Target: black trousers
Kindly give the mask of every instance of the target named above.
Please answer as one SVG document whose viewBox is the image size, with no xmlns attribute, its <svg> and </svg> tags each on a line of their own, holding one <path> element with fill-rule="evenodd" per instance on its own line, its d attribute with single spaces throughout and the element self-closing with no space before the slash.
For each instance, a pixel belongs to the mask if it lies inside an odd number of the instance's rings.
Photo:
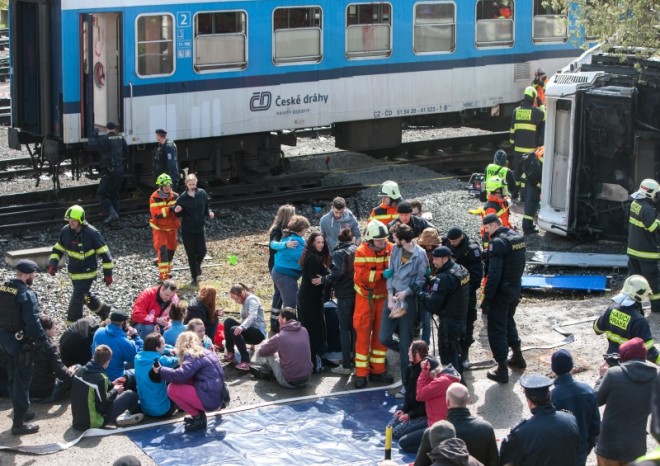
<svg viewBox="0 0 660 466">
<path fill-rule="evenodd" d="M 451 363 L 454 368 L 462 374 L 463 370 L 459 357 L 460 349 L 460 340 L 464 337 L 466 324 L 464 320 L 446 317 L 441 319 L 438 337 L 440 358 L 443 366 Z"/>
<path fill-rule="evenodd" d="M 465 332 L 460 341 L 461 354 L 463 355 L 468 352 L 469 348 L 474 342 L 474 324 L 477 319 L 478 314 L 477 307 L 477 298 L 476 294 L 478 287 L 474 287 L 470 286 L 468 308 L 465 324 Z"/>
<path fill-rule="evenodd" d="M 522 224 L 523 230 L 523 234 L 534 230 L 534 222 L 536 214 L 537 214 L 540 200 L 540 188 L 534 184 L 527 182 L 525 189 L 525 206 Z"/>
<path fill-rule="evenodd" d="M 86 305 L 92 312 L 97 313 L 100 311 L 104 304 L 98 297 L 91 292 L 91 287 L 95 279 L 87 279 L 83 280 L 72 280 L 73 286 L 73 292 L 70 301 L 68 310 L 67 319 L 70 322 L 74 322 L 83 317 L 83 306 Z"/>
<path fill-rule="evenodd" d="M 506 362 L 509 346 L 513 349 L 519 349 L 521 344 L 518 333 L 514 317 L 517 306 L 520 301 L 519 296 L 515 298 L 505 297 L 498 293 L 493 300 L 488 313 L 488 321 L 487 328 L 489 344 L 495 360 L 499 363 Z"/>
<path fill-rule="evenodd" d="M 115 170 L 112 172 L 108 172 L 103 175 L 100 180 L 97 193 L 97 198 L 99 203 L 107 213 L 111 214 L 113 210 L 118 214 L 119 212 L 119 194 L 123 179 L 123 170 Z"/>
<path fill-rule="evenodd" d="M 227 318 L 224 322 L 225 344 L 226 353 L 234 353 L 234 346 L 236 346 L 241 356 L 241 362 L 249 362 L 250 360 L 249 354 L 247 350 L 246 344 L 255 345 L 260 343 L 264 340 L 264 336 L 258 328 L 254 327 L 250 327 L 245 330 L 239 335 L 234 335 L 234 331 L 240 324 L 238 321 L 232 318 Z"/>
<path fill-rule="evenodd" d="M 193 233 L 182 231 L 182 237 L 184 246 L 187 256 L 192 279 L 195 280 L 201 275 L 201 265 L 207 251 L 206 246 L 205 235 L 203 231 L 200 233 Z"/>
<path fill-rule="evenodd" d="M 9 332 L 8 330 L 0 329 L 0 361 L 4 364 L 7 374 L 7 386 L 10 398 L 12 402 L 14 411 L 13 418 L 13 425 L 18 426 L 22 425 L 26 414 L 30 406 L 29 397 L 29 389 L 33 374 L 33 365 L 31 361 L 25 365 L 18 356 L 20 348 L 15 339 L 13 332 Z"/>
<path fill-rule="evenodd" d="M 347 368 L 352 367 L 355 350 L 355 330 L 353 326 L 353 318 L 355 303 L 355 296 L 350 297 L 337 297 L 337 309 L 339 320 L 340 342 L 342 354 L 342 367 Z"/>
</svg>

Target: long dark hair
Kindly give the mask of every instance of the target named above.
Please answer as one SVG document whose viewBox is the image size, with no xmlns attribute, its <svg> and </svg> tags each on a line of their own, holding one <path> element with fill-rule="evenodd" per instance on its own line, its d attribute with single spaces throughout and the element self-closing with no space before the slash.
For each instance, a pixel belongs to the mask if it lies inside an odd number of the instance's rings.
<svg viewBox="0 0 660 466">
<path fill-rule="evenodd" d="M 303 266 L 308 255 L 316 254 L 320 257 L 321 261 L 325 266 L 329 268 L 331 264 L 331 259 L 327 240 L 323 234 L 315 230 L 309 237 L 307 241 L 299 262 L 300 265 Z M 315 239 L 320 236 L 324 238 L 324 244 L 323 248 L 321 252 L 316 251 L 314 247 L 314 243 Z"/>
</svg>

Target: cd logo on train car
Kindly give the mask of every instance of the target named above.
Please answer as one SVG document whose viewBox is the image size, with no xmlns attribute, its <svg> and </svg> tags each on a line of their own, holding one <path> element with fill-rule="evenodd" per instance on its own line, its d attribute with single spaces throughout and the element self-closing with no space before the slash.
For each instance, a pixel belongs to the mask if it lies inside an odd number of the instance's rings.
<svg viewBox="0 0 660 466">
<path fill-rule="evenodd" d="M 272 99 L 272 94 L 268 91 L 261 92 L 254 92 L 250 100 L 250 111 L 264 111 L 269 109 L 271 105 Z"/>
</svg>

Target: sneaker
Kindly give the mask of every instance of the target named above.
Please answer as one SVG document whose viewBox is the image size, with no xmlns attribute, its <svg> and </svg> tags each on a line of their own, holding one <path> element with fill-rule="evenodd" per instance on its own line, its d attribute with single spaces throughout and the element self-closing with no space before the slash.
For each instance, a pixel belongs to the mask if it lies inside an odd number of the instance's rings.
<svg viewBox="0 0 660 466">
<path fill-rule="evenodd" d="M 402 387 L 400 391 L 395 394 L 395 398 L 397 399 L 401 399 L 405 398 L 406 392 L 406 391 L 405 387 Z"/>
<path fill-rule="evenodd" d="M 250 371 L 250 364 L 247 362 L 242 362 L 235 365 L 235 368 L 242 371 Z"/>
<path fill-rule="evenodd" d="M 335 367 L 330 370 L 331 373 L 339 375 L 348 375 L 352 374 L 353 370 L 350 368 L 344 368 L 344 367 L 340 365 L 336 367 Z"/>
<path fill-rule="evenodd" d="M 235 356 L 233 352 L 226 352 L 224 357 L 223 360 L 225 362 L 231 363 L 235 362 Z"/>
<path fill-rule="evenodd" d="M 39 430 L 39 426 L 32 424 L 22 424 L 17 426 L 12 426 L 11 431 L 12 435 L 18 436 L 21 435 L 27 435 L 37 433 Z"/>
<path fill-rule="evenodd" d="M 257 379 L 266 380 L 273 380 L 273 375 L 269 368 L 263 366 L 251 365 L 249 368 L 250 373 Z"/>
<path fill-rule="evenodd" d="M 116 424 L 120 427 L 138 424 L 140 422 L 144 419 L 144 415 L 141 413 L 132 414 L 128 411 L 125 412 L 118 416 L 116 420 Z"/>
</svg>

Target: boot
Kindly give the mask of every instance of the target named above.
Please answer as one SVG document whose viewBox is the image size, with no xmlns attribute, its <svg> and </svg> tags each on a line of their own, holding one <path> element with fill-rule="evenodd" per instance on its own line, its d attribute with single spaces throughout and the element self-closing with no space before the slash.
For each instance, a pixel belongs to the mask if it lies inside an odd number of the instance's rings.
<svg viewBox="0 0 660 466">
<path fill-rule="evenodd" d="M 357 376 L 355 382 L 355 388 L 358 389 L 362 389 L 367 387 L 367 382 L 368 384 L 367 377 L 361 377 Z"/>
<path fill-rule="evenodd" d="M 207 427 L 207 421 L 206 417 L 205 412 L 201 411 L 198 415 L 193 417 L 190 423 L 185 423 L 184 430 L 187 432 L 191 432 L 201 430 L 205 430 Z"/>
<path fill-rule="evenodd" d="M 526 362 L 521 352 L 520 348 L 512 350 L 512 355 L 507 361 L 507 365 L 512 368 L 517 368 L 523 370 L 527 367 Z"/>
<path fill-rule="evenodd" d="M 168 262 L 171 264 L 176 251 L 174 250 L 167 250 Z"/>
<path fill-rule="evenodd" d="M 378 374 L 370 374 L 369 379 L 370 382 L 385 383 L 390 384 L 394 382 L 394 378 L 391 374 L 387 374 L 385 371 L 384 373 Z"/>
<path fill-rule="evenodd" d="M 508 383 L 509 379 L 509 374 L 506 362 L 499 362 L 497 368 L 487 371 L 487 378 L 491 380 L 495 381 L 499 383 Z"/>
<path fill-rule="evenodd" d="M 115 210 L 114 208 L 110 208 L 109 212 L 109 216 L 102 222 L 105 224 L 113 223 L 119 219 L 119 215 L 118 214 Z"/>
<path fill-rule="evenodd" d="M 111 311 L 111 307 L 107 304 L 103 304 L 97 314 L 100 319 L 102 320 L 106 320 L 109 316 Z"/>
<path fill-rule="evenodd" d="M 470 365 L 469 358 L 469 349 L 466 349 L 462 351 L 461 358 L 461 363 L 463 370 L 465 370 L 469 369 Z"/>
<path fill-rule="evenodd" d="M 20 423 L 13 423 L 11 430 L 12 435 L 18 436 L 21 435 L 27 435 L 36 433 L 39 429 L 39 425 L 30 424 L 26 424 L 22 422 Z"/>
</svg>

